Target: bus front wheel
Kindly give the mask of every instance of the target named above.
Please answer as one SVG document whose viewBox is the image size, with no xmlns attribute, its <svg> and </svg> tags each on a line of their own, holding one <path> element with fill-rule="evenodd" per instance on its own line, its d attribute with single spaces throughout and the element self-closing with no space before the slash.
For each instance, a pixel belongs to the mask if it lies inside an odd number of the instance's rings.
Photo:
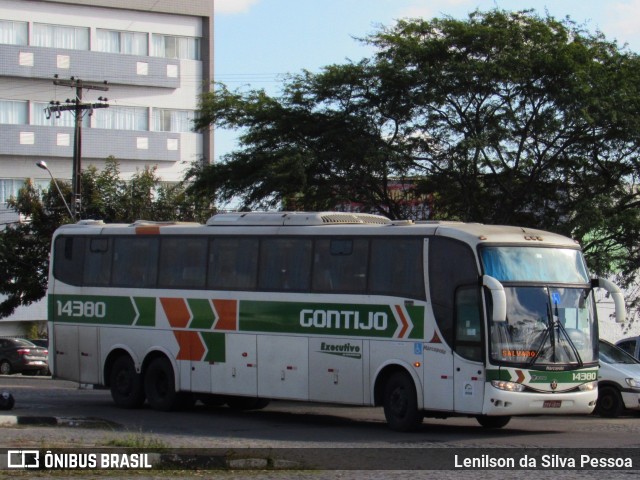
<svg viewBox="0 0 640 480">
<path fill-rule="evenodd" d="M 385 386 L 383 404 L 385 417 L 390 428 L 396 431 L 409 431 L 416 430 L 422 422 L 424 415 L 418 408 L 415 384 L 409 374 L 405 372 L 400 371 L 392 374 L 388 379 Z"/>
<path fill-rule="evenodd" d="M 169 411 L 174 409 L 178 403 L 178 394 L 175 388 L 175 378 L 172 365 L 166 357 L 157 357 L 149 364 L 144 375 L 144 388 L 148 402 L 153 409 L 163 411 Z"/>
<path fill-rule="evenodd" d="M 120 356 L 114 361 L 110 374 L 110 389 L 112 398 L 117 407 L 130 409 L 141 407 L 145 400 L 144 392 L 141 377 L 136 371 L 133 361 L 129 356 Z"/>
<path fill-rule="evenodd" d="M 494 429 L 498 429 L 503 427 L 507 425 L 512 418 L 509 416 L 491 416 L 481 415 L 476 417 L 476 419 L 481 426 L 485 428 Z"/>
</svg>

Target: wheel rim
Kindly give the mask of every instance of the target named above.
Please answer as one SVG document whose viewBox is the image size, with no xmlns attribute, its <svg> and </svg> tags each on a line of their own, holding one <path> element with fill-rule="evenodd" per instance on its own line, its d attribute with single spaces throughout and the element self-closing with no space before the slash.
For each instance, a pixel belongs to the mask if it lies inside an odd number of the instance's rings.
<svg viewBox="0 0 640 480">
<path fill-rule="evenodd" d="M 403 418 L 406 414 L 408 407 L 408 398 L 405 389 L 401 387 L 397 387 L 397 388 L 393 390 L 390 396 L 390 402 L 389 404 L 391 412 L 395 417 L 399 418 Z"/>
<path fill-rule="evenodd" d="M 126 395 L 130 394 L 132 390 L 132 380 L 130 376 L 128 371 L 123 369 L 118 372 L 116 378 L 116 387 L 117 391 L 121 394 Z"/>
<path fill-rule="evenodd" d="M 11 368 L 8 362 L 3 362 L 0 366 L 0 373 L 7 375 L 11 372 Z"/>
<path fill-rule="evenodd" d="M 168 384 L 168 380 L 167 375 L 163 372 L 158 372 L 156 379 L 154 383 L 156 393 L 160 398 L 164 398 L 167 396 L 169 389 Z"/>
<path fill-rule="evenodd" d="M 612 394 L 608 393 L 605 396 L 604 394 L 600 400 L 600 402 L 601 410 L 606 413 L 609 413 L 613 411 L 615 407 L 616 402 Z"/>
</svg>

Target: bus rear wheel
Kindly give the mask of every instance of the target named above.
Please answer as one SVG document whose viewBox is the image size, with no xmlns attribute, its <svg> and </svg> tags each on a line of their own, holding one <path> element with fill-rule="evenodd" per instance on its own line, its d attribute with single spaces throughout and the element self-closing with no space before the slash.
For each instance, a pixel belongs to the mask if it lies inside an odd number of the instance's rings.
<svg viewBox="0 0 640 480">
<path fill-rule="evenodd" d="M 383 404 L 385 417 L 389 426 L 392 430 L 405 432 L 416 430 L 422 422 L 424 415 L 418 408 L 416 390 L 415 385 L 411 377 L 405 372 L 395 372 L 389 378 L 386 383 L 384 391 Z"/>
<path fill-rule="evenodd" d="M 163 411 L 169 411 L 174 409 L 178 406 L 179 400 L 175 387 L 175 378 L 172 365 L 166 357 L 159 357 L 152 360 L 146 370 L 144 377 L 144 389 L 148 402 L 153 409 Z"/>
<path fill-rule="evenodd" d="M 141 377 L 136 371 L 133 361 L 129 356 L 121 356 L 115 360 L 111 369 L 110 376 L 110 390 L 112 398 L 117 407 L 130 409 L 141 407 L 145 400 L 144 392 Z"/>
</svg>

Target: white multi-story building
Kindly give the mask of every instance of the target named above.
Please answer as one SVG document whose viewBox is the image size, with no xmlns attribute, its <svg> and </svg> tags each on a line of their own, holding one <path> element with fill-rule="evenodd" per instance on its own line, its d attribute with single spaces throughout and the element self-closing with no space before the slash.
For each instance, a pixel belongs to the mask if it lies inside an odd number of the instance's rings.
<svg viewBox="0 0 640 480">
<path fill-rule="evenodd" d="M 194 162 L 211 162 L 213 157 L 213 134 L 209 131 L 196 133 L 191 130 L 200 92 L 209 90 L 213 76 L 213 0 L 0 0 L 0 224 L 15 220 L 6 207 L 6 200 L 17 192 L 27 178 L 44 186 L 50 183 L 49 173 L 35 166 L 44 159 L 55 178 L 72 180 L 75 114 L 66 110 L 58 115 L 46 111 L 51 100 L 64 104 L 76 97 L 76 88 L 53 84 L 56 77 L 62 83 L 82 82 L 86 84 L 108 86 L 108 91 L 83 89 L 83 103 L 99 103 L 98 96 L 107 97 L 109 107 L 84 110 L 81 133 L 81 169 L 94 164 L 99 170 L 108 156 L 118 159 L 123 179 L 148 166 L 154 166 L 161 181 L 178 182 Z M 42 307 L 42 312 L 34 315 L 17 312 L 17 316 L 34 320 L 46 318 Z"/>
</svg>

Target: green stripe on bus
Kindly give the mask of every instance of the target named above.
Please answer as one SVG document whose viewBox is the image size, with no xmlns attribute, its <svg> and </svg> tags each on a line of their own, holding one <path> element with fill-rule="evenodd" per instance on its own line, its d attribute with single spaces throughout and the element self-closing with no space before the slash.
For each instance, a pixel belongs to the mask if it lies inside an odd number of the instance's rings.
<svg viewBox="0 0 640 480">
<path fill-rule="evenodd" d="M 49 301 L 50 317 L 53 321 L 60 322 L 133 326 L 135 322 L 137 326 L 155 326 L 155 298 L 149 297 L 125 297 L 82 295 L 51 295 Z"/>
<path fill-rule="evenodd" d="M 238 301 L 239 331 L 250 332 L 343 336 L 355 336 L 375 338 L 424 339 L 425 306 L 401 305 L 348 304 L 254 301 Z M 156 298 L 144 297 L 73 295 L 52 295 L 49 299 L 49 310 L 51 321 L 62 322 L 149 327 L 156 327 Z M 193 330 L 212 330 L 216 317 L 210 299 L 186 299 L 192 318 L 189 328 Z"/>
<path fill-rule="evenodd" d="M 206 332 L 202 332 L 201 335 L 204 342 L 207 348 L 207 352 L 204 360 L 210 362 L 226 362 L 226 334 L 222 333 Z"/>
<path fill-rule="evenodd" d="M 424 334 L 424 307 L 406 306 L 407 316 L 399 313 L 391 305 L 369 305 L 317 303 L 271 302 L 263 301 L 240 301 L 239 330 L 248 332 L 287 333 L 318 335 L 357 336 L 383 338 L 399 338 L 422 339 Z"/>
<path fill-rule="evenodd" d="M 138 319 L 135 324 L 136 326 L 145 327 L 155 327 L 156 321 L 156 299 L 152 297 L 134 297 L 134 302 L 138 309 L 139 315 Z"/>
<path fill-rule="evenodd" d="M 529 369 L 503 368 L 498 369 L 486 369 L 486 381 L 499 380 L 518 382 L 520 376 L 522 381 L 518 383 L 533 384 L 547 384 L 555 381 L 560 384 L 565 383 L 582 383 L 597 380 L 597 369 L 558 371 L 544 371 Z"/>
<path fill-rule="evenodd" d="M 199 330 L 210 330 L 215 322 L 215 315 L 210 301 L 206 299 L 189 299 L 187 302 L 193 316 L 188 328 Z"/>
</svg>

